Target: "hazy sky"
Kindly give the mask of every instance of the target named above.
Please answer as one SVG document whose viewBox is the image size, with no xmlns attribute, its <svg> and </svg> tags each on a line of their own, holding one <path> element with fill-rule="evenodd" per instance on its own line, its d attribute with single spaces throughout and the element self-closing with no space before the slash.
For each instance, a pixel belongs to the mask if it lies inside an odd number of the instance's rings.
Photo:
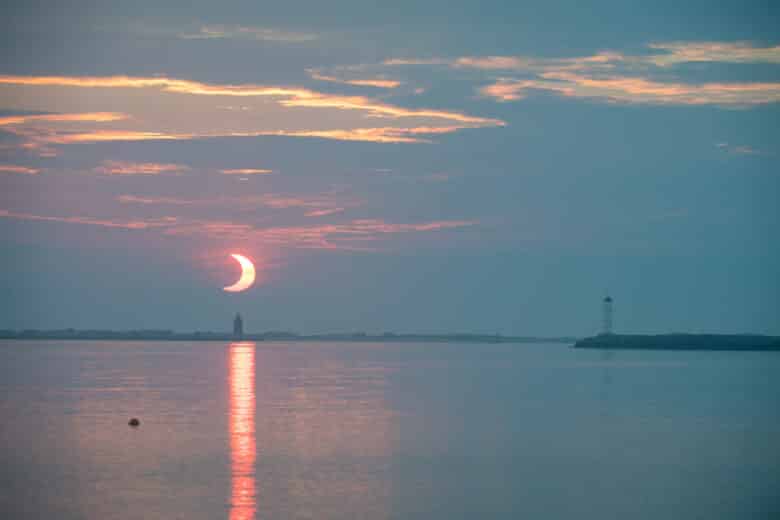
<svg viewBox="0 0 780 520">
<path fill-rule="evenodd" d="M 775 2 L 390 1 L 180 2 L 139 2 L 4 2 L 0 16 L 0 328 L 156 328 L 228 330 L 235 311 L 243 312 L 246 330 L 477 332 L 511 334 L 584 335 L 598 331 L 600 300 L 607 290 L 615 299 L 615 329 L 622 332 L 704 331 L 780 333 L 780 247 L 778 243 L 780 179 L 780 9 Z M 254 258 L 261 278 L 255 287 L 238 295 L 222 291 L 239 273 L 231 251 Z"/>
</svg>

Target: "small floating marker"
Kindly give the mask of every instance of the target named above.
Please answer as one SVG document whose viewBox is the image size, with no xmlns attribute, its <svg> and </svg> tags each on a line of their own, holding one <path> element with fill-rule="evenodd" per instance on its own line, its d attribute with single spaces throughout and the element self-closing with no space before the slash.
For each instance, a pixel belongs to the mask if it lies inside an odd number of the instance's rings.
<svg viewBox="0 0 780 520">
<path fill-rule="evenodd" d="M 135 418 L 132 418 L 128 421 L 128 425 L 132 427 L 137 427 L 141 424 L 140 423 L 139 419 Z"/>
</svg>

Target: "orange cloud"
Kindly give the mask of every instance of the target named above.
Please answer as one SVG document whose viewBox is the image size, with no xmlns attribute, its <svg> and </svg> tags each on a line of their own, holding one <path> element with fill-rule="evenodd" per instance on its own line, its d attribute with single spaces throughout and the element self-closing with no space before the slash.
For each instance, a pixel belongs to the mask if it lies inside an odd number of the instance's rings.
<svg viewBox="0 0 780 520">
<path fill-rule="evenodd" d="M 119 76 L 101 77 L 33 76 L 18 76 L 0 75 L 0 84 L 7 84 L 37 86 L 57 86 L 91 88 L 161 88 L 165 91 L 193 95 L 257 97 L 277 97 L 284 98 L 279 104 L 290 107 L 323 107 L 365 111 L 375 116 L 398 118 L 405 117 L 428 117 L 474 124 L 493 126 L 504 126 L 504 122 L 499 120 L 469 116 L 462 113 L 438 110 L 414 109 L 406 109 L 373 101 L 361 96 L 345 96 L 331 95 L 301 88 L 271 87 L 255 85 L 215 85 L 192 81 L 159 77 L 155 78 Z"/>
<path fill-rule="evenodd" d="M 0 173 L 9 173 L 22 174 L 33 175 L 37 174 L 41 171 L 38 169 L 15 165 L 0 165 Z"/>
<path fill-rule="evenodd" d="M 357 128 L 345 130 L 299 130 L 291 131 L 277 130 L 249 132 L 233 132 L 225 134 L 168 134 L 156 132 L 97 131 L 85 133 L 74 133 L 62 134 L 50 133 L 33 136 L 38 143 L 67 144 L 88 143 L 114 141 L 178 140 L 213 138 L 224 137 L 252 137 L 271 136 L 304 137 L 348 141 L 384 143 L 430 143 L 430 140 L 408 136 L 416 134 L 441 134 L 455 132 L 470 126 L 454 125 L 443 127 L 427 127 L 407 128 L 389 127 L 367 128 Z"/>
<path fill-rule="evenodd" d="M 139 163 L 107 160 L 94 170 L 98 173 L 109 175 L 153 175 L 170 172 L 181 172 L 189 170 L 189 167 L 178 164 L 152 163 Z"/>
<path fill-rule="evenodd" d="M 524 90 L 533 87 L 534 82 L 530 80 L 524 81 L 520 80 L 500 79 L 495 83 L 483 87 L 479 89 L 480 94 L 486 97 L 490 97 L 502 102 L 514 101 L 525 98 Z"/>
<path fill-rule="evenodd" d="M 660 82 L 634 77 L 617 76 L 605 78 L 594 78 L 586 76 L 562 72 L 542 74 L 544 78 L 562 81 L 572 87 L 563 90 L 552 87 L 567 96 L 580 97 L 603 97 L 618 101 L 641 103 L 701 105 L 706 104 L 733 105 L 750 105 L 780 102 L 780 83 L 715 83 L 693 84 Z"/>
<path fill-rule="evenodd" d="M 115 141 L 136 141 L 159 140 L 175 140 L 192 139 L 196 137 L 194 134 L 167 134 L 159 132 L 114 131 L 107 130 L 81 133 L 69 133 L 61 134 L 51 133 L 39 138 L 40 141 L 56 144 L 66 144 L 89 143 Z"/>
<path fill-rule="evenodd" d="M 383 143 L 415 143 L 429 141 L 416 135 L 454 132 L 462 129 L 506 125 L 502 120 L 474 116 L 450 110 L 406 108 L 381 102 L 364 96 L 347 96 L 323 93 L 304 88 L 278 86 L 213 84 L 163 77 L 106 76 L 101 77 L 41 76 L 18 76 L 2 75 L 0 79 L 0 103 L 16 110 L 58 112 L 54 115 L 6 117 L 1 122 L 12 131 L 25 137 L 30 148 L 42 148 L 44 144 L 67 144 L 111 141 L 176 140 L 221 137 L 289 136 Z M 196 99 L 201 96 L 216 97 L 243 97 L 239 110 L 232 110 L 232 117 L 224 117 L 224 107 L 236 108 L 231 104 L 217 103 Z M 102 89 L 99 96 L 75 96 L 69 89 Z M 104 112 L 107 106 L 126 106 L 129 99 L 145 101 L 128 105 L 127 113 Z M 358 80 L 358 82 L 370 81 L 375 86 L 391 87 L 391 80 Z M 76 108 L 83 110 L 86 106 L 94 110 L 80 114 L 70 114 Z M 393 121 L 377 125 L 376 120 Z"/>
<path fill-rule="evenodd" d="M 511 101 L 524 98 L 526 89 L 548 90 L 568 97 L 604 99 L 610 101 L 644 104 L 697 105 L 747 106 L 771 103 L 780 101 L 780 83 L 716 83 L 694 84 L 663 82 L 654 81 L 638 77 L 615 76 L 607 77 L 594 77 L 567 72 L 550 72 L 541 74 L 542 80 L 520 80 L 504 79 L 480 89 L 481 94 L 502 101 Z"/>
<path fill-rule="evenodd" d="M 86 132 L 80 132 L 68 130 L 60 131 L 53 128 L 29 127 L 18 127 L 10 124 L 6 130 L 21 137 L 26 140 L 17 146 L 22 149 L 32 151 L 43 157 L 52 157 L 57 155 L 56 150 L 49 145 L 56 144 L 74 144 L 119 141 L 139 141 L 195 139 L 194 135 L 183 135 L 167 134 L 156 132 L 144 132 L 101 130 Z"/>
<path fill-rule="evenodd" d="M 92 113 L 51 114 L 23 115 L 0 117 L 0 126 L 15 125 L 36 121 L 59 122 L 106 122 L 117 121 L 127 118 L 125 114 L 106 112 L 94 112 Z"/>
<path fill-rule="evenodd" d="M 290 107 L 306 107 L 335 108 L 343 110 L 358 110 L 365 111 L 370 115 L 374 117 L 401 118 L 432 118 L 474 125 L 495 126 L 506 126 L 504 122 L 499 120 L 470 116 L 457 112 L 423 109 L 405 109 L 400 107 L 374 102 L 362 96 L 322 96 L 312 97 L 300 96 L 280 101 L 282 105 Z"/>
<path fill-rule="evenodd" d="M 269 133 L 263 135 L 280 135 L 300 137 L 308 137 L 349 141 L 360 141 L 382 143 L 430 143 L 431 140 L 415 136 L 451 133 L 471 127 L 460 125 L 436 127 L 419 127 L 403 128 L 393 127 L 359 128 L 348 130 L 307 130 Z"/>
</svg>

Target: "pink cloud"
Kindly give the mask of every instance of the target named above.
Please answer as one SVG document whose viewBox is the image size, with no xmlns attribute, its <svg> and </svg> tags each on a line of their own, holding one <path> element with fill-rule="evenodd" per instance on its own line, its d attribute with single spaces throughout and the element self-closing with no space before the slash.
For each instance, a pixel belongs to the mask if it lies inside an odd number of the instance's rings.
<svg viewBox="0 0 780 520">
<path fill-rule="evenodd" d="M 382 64 L 388 66 L 404 66 L 439 65 L 444 65 L 449 64 L 451 60 L 440 58 L 395 58 L 393 59 L 388 59 L 383 61 Z"/>
<path fill-rule="evenodd" d="M 189 170 L 188 166 L 177 164 L 155 163 L 139 163 L 131 162 L 106 160 L 101 165 L 93 170 L 99 173 L 110 175 L 155 175 L 163 173 L 181 172 Z"/>
<path fill-rule="evenodd" d="M 327 216 L 343 212 L 346 208 L 337 207 L 339 208 L 333 208 L 309 211 L 305 213 L 304 212 L 304 216 L 309 217 L 318 217 Z"/>
<path fill-rule="evenodd" d="M 34 175 L 38 174 L 41 170 L 35 168 L 31 168 L 23 166 L 13 165 L 4 165 L 0 164 L 0 173 L 8 173 L 19 174 Z"/>
<path fill-rule="evenodd" d="M 475 225 L 475 221 L 439 221 L 411 224 L 397 224 L 374 219 L 363 219 L 346 223 L 308 226 L 289 226 L 259 227 L 222 221 L 196 221 L 163 230 L 165 234 L 179 236 L 201 236 L 215 240 L 237 240 L 250 241 L 283 247 L 311 249 L 326 249 L 367 250 L 361 243 L 378 241 L 383 235 L 428 232 L 469 227 Z"/>
<path fill-rule="evenodd" d="M 9 218 L 21 220 L 25 220 L 88 225 L 104 227 L 140 230 L 147 229 L 169 227 L 174 225 L 178 220 L 174 217 L 166 217 L 158 219 L 136 220 L 123 220 L 101 219 L 79 216 L 44 216 L 26 213 L 13 212 L 6 210 L 0 210 L 0 218 Z"/>
<path fill-rule="evenodd" d="M 116 199 L 122 204 L 192 206 L 223 207 L 246 210 L 262 207 L 274 209 L 286 209 L 299 208 L 307 210 L 306 216 L 322 216 L 343 211 L 348 207 L 356 207 L 362 204 L 360 200 L 329 193 L 309 196 L 300 196 L 271 193 L 259 195 L 250 195 L 234 197 L 223 197 L 200 199 L 190 199 L 171 197 L 142 197 L 131 195 L 121 195 Z"/>
<path fill-rule="evenodd" d="M 346 223 L 308 226 L 281 226 L 259 227 L 252 224 L 214 220 L 184 220 L 174 217 L 165 217 L 154 219 L 137 219 L 123 220 L 77 216 L 48 216 L 0 210 L 0 218 L 9 218 L 22 220 L 76 224 L 122 229 L 137 230 L 158 229 L 167 236 L 197 236 L 218 241 L 242 240 L 293 248 L 338 249 L 365 249 L 360 243 L 377 241 L 383 236 L 387 235 L 437 231 L 464 228 L 476 225 L 476 221 L 445 220 L 417 223 L 392 223 L 376 219 L 354 220 Z"/>
<path fill-rule="evenodd" d="M 185 199 L 165 197 L 141 197 L 130 195 L 121 195 L 116 198 L 120 203 L 127 204 L 156 205 L 197 205 L 202 201 Z"/>
<path fill-rule="evenodd" d="M 241 169 L 224 169 L 220 170 L 220 173 L 228 175 L 258 175 L 269 174 L 273 173 L 274 170 L 266 169 L 239 168 Z"/>
</svg>

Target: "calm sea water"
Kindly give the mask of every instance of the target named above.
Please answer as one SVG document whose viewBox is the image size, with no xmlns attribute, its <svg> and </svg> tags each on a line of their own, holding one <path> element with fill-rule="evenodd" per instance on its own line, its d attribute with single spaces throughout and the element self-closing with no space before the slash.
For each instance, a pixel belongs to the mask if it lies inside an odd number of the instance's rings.
<svg viewBox="0 0 780 520">
<path fill-rule="evenodd" d="M 1 518 L 116 519 L 556 519 L 662 519 L 777 518 L 780 513 L 780 360 L 779 353 L 583 351 L 560 345 L 344 343 L 8 342 L 0 342 L 0 514 Z M 131 416 L 142 420 L 139 429 L 126 425 Z"/>
</svg>

